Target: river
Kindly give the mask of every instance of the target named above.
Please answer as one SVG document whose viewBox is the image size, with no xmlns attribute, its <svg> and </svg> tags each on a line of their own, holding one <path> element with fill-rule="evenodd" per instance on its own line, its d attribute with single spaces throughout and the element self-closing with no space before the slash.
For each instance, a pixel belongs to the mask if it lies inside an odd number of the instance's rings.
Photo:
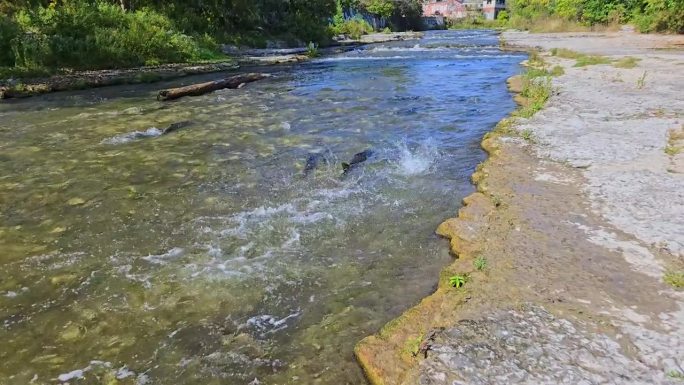
<svg viewBox="0 0 684 385">
<path fill-rule="evenodd" d="M 244 87 L 166 103 L 155 101 L 156 89 L 213 78 L 206 76 L 153 85 L 116 87 L 55 94 L 0 104 L 0 384 L 37 384 L 362 384 L 365 380 L 353 356 L 353 345 L 435 289 L 440 269 L 450 262 L 447 243 L 433 233 L 440 222 L 456 213 L 462 198 L 474 190 L 468 178 L 485 155 L 479 146 L 480 138 L 515 107 L 504 81 L 517 72 L 524 54 L 499 51 L 497 34 L 490 31 L 429 31 L 422 40 L 379 44 L 293 66 L 271 67 L 273 77 Z M 343 174 L 341 164 L 363 150 L 372 150 L 369 158 Z M 158 136 L 158 130 L 181 120 L 191 124 L 168 135 Z"/>
</svg>

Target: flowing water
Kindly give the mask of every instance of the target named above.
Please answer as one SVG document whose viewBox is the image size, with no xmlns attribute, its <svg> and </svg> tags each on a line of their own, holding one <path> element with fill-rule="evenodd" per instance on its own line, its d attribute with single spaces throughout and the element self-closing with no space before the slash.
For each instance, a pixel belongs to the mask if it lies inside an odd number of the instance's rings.
<svg viewBox="0 0 684 385">
<path fill-rule="evenodd" d="M 523 54 L 500 52 L 495 33 L 484 31 L 430 32 L 420 41 L 380 44 L 291 67 L 272 67 L 274 77 L 245 87 L 167 103 L 156 102 L 155 90 L 175 83 L 110 88 L 53 95 L 0 104 L 0 384 L 314 384 L 361 384 L 364 378 L 353 357 L 353 345 L 434 290 L 440 269 L 450 261 L 447 243 L 433 234 L 439 222 L 455 214 L 463 197 L 472 191 L 468 176 L 485 156 L 479 148 L 480 137 L 515 107 L 503 81 L 518 71 Z M 367 148 L 373 155 L 343 175 L 341 164 Z M 164 126 L 187 120 L 191 124 L 168 135 L 159 135 Z M 185 84 L 212 77 L 184 78 Z"/>
</svg>

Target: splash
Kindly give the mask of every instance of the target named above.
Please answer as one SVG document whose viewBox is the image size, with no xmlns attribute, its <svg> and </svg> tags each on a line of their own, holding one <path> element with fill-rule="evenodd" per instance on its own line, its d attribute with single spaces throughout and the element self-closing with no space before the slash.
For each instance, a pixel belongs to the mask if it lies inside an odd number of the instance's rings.
<svg viewBox="0 0 684 385">
<path fill-rule="evenodd" d="M 155 127 L 152 127 L 144 131 L 135 131 L 123 134 L 117 135 L 111 138 L 106 139 L 101 142 L 101 144 L 111 145 L 115 145 L 127 143 L 136 140 L 140 139 L 153 137 L 157 137 L 163 134 L 163 131 Z"/>
<path fill-rule="evenodd" d="M 184 249 L 176 247 L 172 249 L 165 253 L 157 255 L 150 255 L 141 258 L 153 264 L 165 264 L 170 260 L 174 260 L 184 255 Z"/>
<path fill-rule="evenodd" d="M 429 141 L 425 141 L 412 148 L 405 142 L 402 142 L 397 145 L 399 154 L 399 158 L 395 162 L 398 172 L 403 175 L 414 175 L 423 174 L 429 171 L 439 157 L 440 155 L 435 145 Z"/>
</svg>

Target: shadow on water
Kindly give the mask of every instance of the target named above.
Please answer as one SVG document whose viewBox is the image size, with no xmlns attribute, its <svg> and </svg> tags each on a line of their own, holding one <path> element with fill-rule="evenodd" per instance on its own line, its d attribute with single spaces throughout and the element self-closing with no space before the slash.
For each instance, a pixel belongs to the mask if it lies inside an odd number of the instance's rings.
<svg viewBox="0 0 684 385">
<path fill-rule="evenodd" d="M 0 276 L 0 341 L 0 378 L 12 378 L 17 383 L 56 383 L 71 381 L 88 384 L 115 378 L 122 384 L 207 384 L 288 383 L 357 384 L 365 381 L 351 354 L 355 342 L 372 332 L 432 291 L 440 269 L 451 260 L 446 245 L 433 234 L 437 224 L 457 211 L 461 198 L 473 191 L 468 177 L 484 156 L 478 145 L 480 138 L 515 107 L 503 81 L 517 71 L 522 55 L 499 52 L 496 34 L 487 31 L 429 32 L 423 40 L 375 45 L 293 67 L 279 67 L 277 77 L 242 88 L 163 104 L 151 97 L 160 86 L 127 86 L 52 95 L 0 106 L 0 217 Z M 343 175 L 341 164 L 367 148 L 373 152 Z M 182 120 L 193 124 L 163 136 L 158 131 Z M 311 168 L 310 154 L 320 154 Z"/>
</svg>

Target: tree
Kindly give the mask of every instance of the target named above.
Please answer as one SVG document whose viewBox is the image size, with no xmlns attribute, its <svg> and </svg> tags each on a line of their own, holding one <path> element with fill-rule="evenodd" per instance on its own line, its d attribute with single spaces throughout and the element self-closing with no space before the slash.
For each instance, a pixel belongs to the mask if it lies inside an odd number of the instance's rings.
<svg viewBox="0 0 684 385">
<path fill-rule="evenodd" d="M 395 2 L 392 0 L 362 0 L 362 5 L 368 12 L 387 18 L 391 17 L 395 9 Z"/>
</svg>

